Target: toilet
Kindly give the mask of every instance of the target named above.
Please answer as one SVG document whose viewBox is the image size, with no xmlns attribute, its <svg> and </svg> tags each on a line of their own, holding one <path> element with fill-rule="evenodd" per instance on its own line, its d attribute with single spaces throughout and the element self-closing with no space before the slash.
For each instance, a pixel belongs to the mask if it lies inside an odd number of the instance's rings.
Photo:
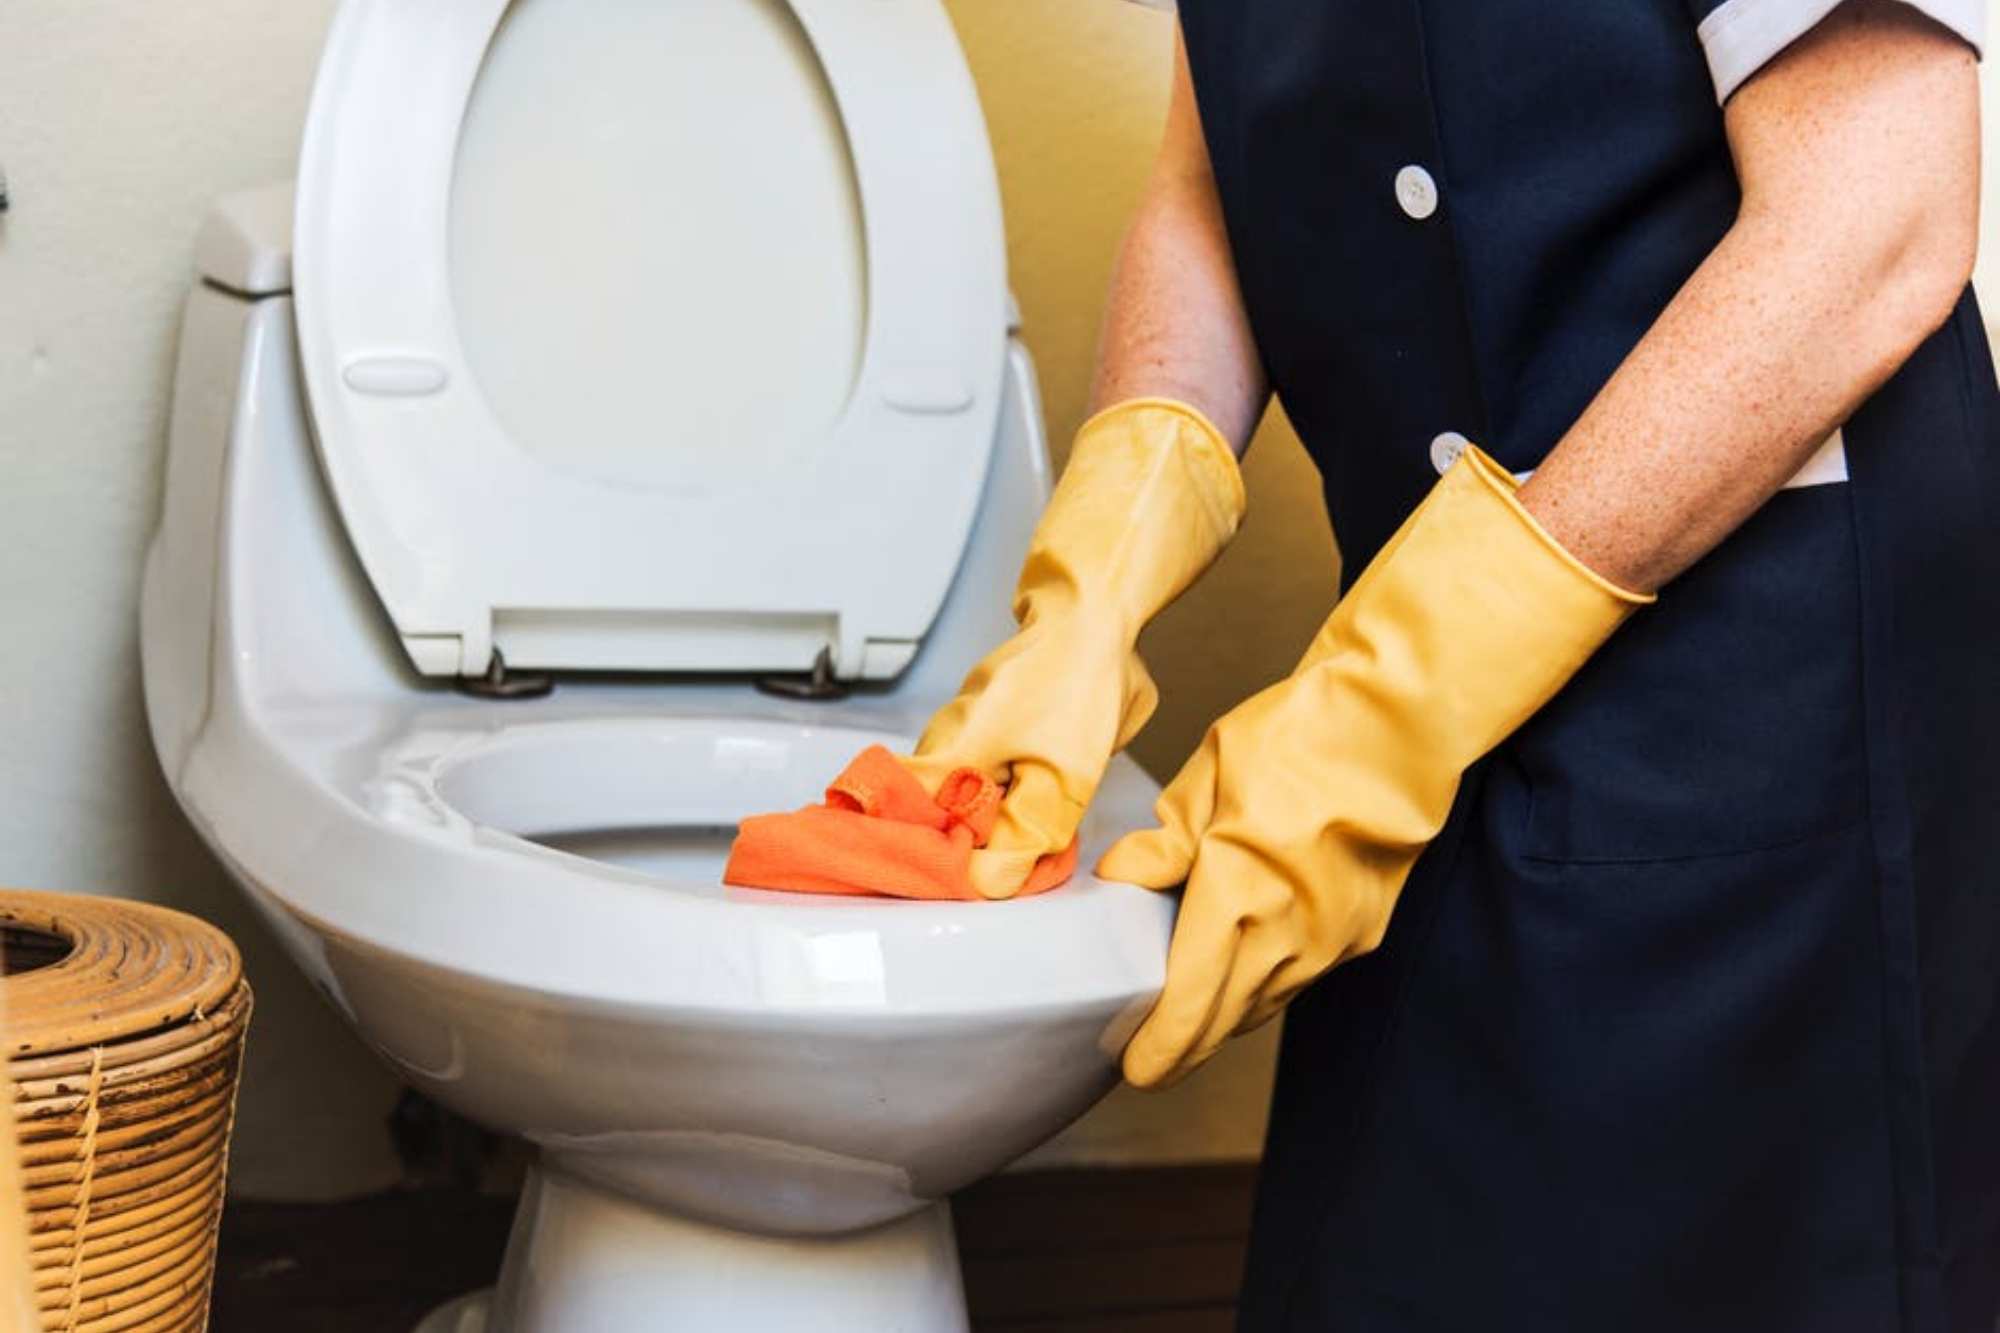
<svg viewBox="0 0 2000 1333">
<path fill-rule="evenodd" d="M 1008 296 L 997 186 L 979 104 L 938 0 L 345 0 L 328 36 L 295 182 L 223 198 L 201 230 L 182 329 L 160 526 L 146 560 L 141 627 L 146 703 L 159 761 L 185 813 L 310 978 L 399 1075 L 431 1097 L 536 1149 L 498 1285 L 434 1312 L 422 1333 L 967 1329 L 947 1198 L 1058 1132 L 1115 1085 L 1117 1053 L 1161 986 L 1174 900 L 1088 875 L 1036 899 L 984 904 L 817 898 L 723 887 L 720 868 L 740 817 L 805 804 L 866 743 L 906 747 L 975 661 L 1009 632 L 1011 581 L 1050 483 L 1036 379 Z M 1157 787 L 1121 757 L 1084 825 L 1082 863 L 1148 817 Z"/>
</svg>

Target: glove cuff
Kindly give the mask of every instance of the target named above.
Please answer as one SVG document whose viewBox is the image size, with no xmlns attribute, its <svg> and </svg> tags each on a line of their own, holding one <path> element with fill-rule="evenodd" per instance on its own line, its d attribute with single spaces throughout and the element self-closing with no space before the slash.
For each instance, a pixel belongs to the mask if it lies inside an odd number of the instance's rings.
<svg viewBox="0 0 2000 1333">
<path fill-rule="evenodd" d="M 1604 577 L 1577 558 L 1540 524 L 1518 501 L 1520 480 L 1477 446 L 1468 446 L 1461 460 L 1473 477 L 1505 504 L 1522 526 L 1553 555 L 1575 573 L 1615 599 L 1635 607 L 1654 604 L 1658 595 L 1634 592 Z"/>
<path fill-rule="evenodd" d="M 1102 632 L 1126 644 L 1136 641 L 1141 628 L 1206 570 L 1236 533 L 1246 507 L 1241 472 L 1226 441 L 1207 418 L 1189 405 L 1165 399 L 1133 399 L 1096 414 L 1078 433 L 1066 466 L 1030 545 L 1017 591 L 1016 616 L 1025 623 L 1031 608 L 1062 614 L 1061 608 L 1086 608 Z"/>
<path fill-rule="evenodd" d="M 1186 401 L 1166 397 L 1150 396 L 1122 400 L 1095 413 L 1078 428 L 1072 453 L 1100 434 L 1100 428 L 1118 420 L 1144 421 L 1149 416 L 1172 429 L 1177 444 L 1186 451 L 1191 469 L 1200 475 L 1202 496 L 1213 505 L 1215 522 L 1225 544 L 1247 511 L 1247 494 L 1238 458 L 1219 428 L 1202 411 Z"/>
</svg>

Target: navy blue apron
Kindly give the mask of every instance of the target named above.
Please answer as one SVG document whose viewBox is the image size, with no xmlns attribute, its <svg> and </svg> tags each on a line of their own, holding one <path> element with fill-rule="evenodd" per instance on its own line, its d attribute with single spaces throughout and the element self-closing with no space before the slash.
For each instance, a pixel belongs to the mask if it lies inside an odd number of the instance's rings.
<svg viewBox="0 0 2000 1333">
<path fill-rule="evenodd" d="M 1993 1333 L 2000 1283 L 2000 394 L 1970 291 L 1949 321 L 1844 428 L 1851 482 L 1786 490 L 1630 623 L 1557 700 L 1470 777 L 1449 826 L 1420 863 L 1379 952 L 1335 971 L 1293 1004 L 1287 1022 L 1240 1319 L 1246 1331 L 1629 1333 Z M 1431 488 L 1454 435 L 1476 439 L 1516 472 L 1535 467 L 1731 224 L 1739 194 L 1695 20 L 1714 0 L 1181 0 L 1195 84 L 1248 311 L 1271 379 L 1319 467 L 1349 578 Z"/>
</svg>

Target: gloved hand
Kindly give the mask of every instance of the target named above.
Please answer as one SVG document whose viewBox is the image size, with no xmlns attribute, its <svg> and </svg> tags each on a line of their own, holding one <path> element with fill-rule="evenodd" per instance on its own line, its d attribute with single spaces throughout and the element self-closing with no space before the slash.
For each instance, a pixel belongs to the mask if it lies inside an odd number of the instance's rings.
<svg viewBox="0 0 2000 1333">
<path fill-rule="evenodd" d="M 1040 856 L 1068 847 L 1112 755 L 1141 728 L 1156 706 L 1157 691 L 1135 648 L 1142 627 L 1208 567 L 1235 532 L 1245 508 L 1243 483 L 1232 452 L 1213 424 L 1188 404 L 1141 398 L 1108 408 L 1081 427 L 1068 464 L 1035 533 L 1017 585 L 1014 612 L 1020 631 L 972 669 L 956 698 L 934 716 L 907 763 L 931 792 L 952 770 L 967 766 L 987 773 L 1008 788 L 987 846 L 973 855 L 970 876 L 975 890 L 991 899 L 1017 894 Z"/>
<path fill-rule="evenodd" d="M 1414 861 L 1443 826 L 1465 770 L 1522 724 L 1559 690 L 1636 606 L 1654 600 L 1616 587 L 1574 559 L 1518 505 L 1515 479 L 1483 452 L 1471 447 L 1379 553 L 1335 609 L 1292 676 L 1254 696 L 1220 719 L 1157 803 L 1160 828 L 1131 834 L 1114 844 L 1096 867 L 1100 877 L 1162 889 L 1186 882 L 1162 994 L 1123 1054 L 1124 1076 L 1137 1086 L 1168 1084 L 1200 1064 L 1231 1035 L 1256 1027 L 1329 967 L 1377 947 Z"/>
</svg>

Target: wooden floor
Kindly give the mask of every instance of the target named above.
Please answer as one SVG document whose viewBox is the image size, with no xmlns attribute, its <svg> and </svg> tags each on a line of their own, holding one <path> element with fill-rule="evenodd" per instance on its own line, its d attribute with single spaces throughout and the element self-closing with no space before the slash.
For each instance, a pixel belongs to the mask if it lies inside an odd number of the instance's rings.
<svg viewBox="0 0 2000 1333">
<path fill-rule="evenodd" d="M 976 1333 L 1225 1333 L 1231 1326 L 1250 1206 L 1251 1167 L 1228 1166 L 1134 1171 L 1069 1171 L 1010 1175 L 988 1181 L 958 1196 L 953 1208 Z M 511 1214 L 511 1200 L 465 1191 L 440 1189 L 392 1193 L 334 1206 L 232 1202 L 225 1215 L 211 1333 L 402 1333 L 435 1304 L 493 1281 Z"/>
</svg>

